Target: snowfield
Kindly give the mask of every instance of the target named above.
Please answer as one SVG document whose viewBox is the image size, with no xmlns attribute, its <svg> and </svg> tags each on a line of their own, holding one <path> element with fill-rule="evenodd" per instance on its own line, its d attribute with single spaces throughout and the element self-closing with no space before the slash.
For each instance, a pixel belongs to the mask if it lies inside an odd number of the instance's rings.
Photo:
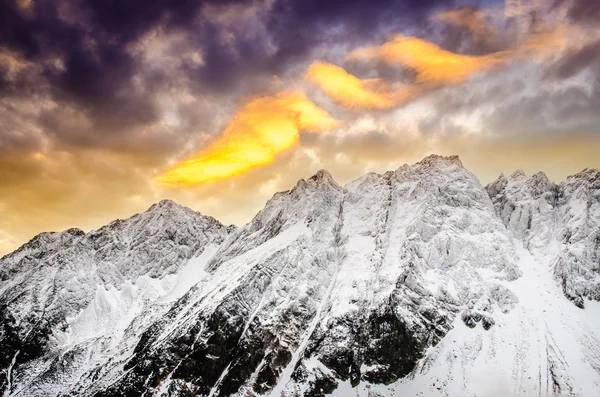
<svg viewBox="0 0 600 397">
<path fill-rule="evenodd" d="M 7 396 L 316 396 L 599 396 L 600 384 L 600 170 L 585 170 L 556 186 L 541 173 L 530 177 L 519 171 L 483 187 L 457 158 L 432 155 L 413 165 L 406 165 L 384 174 L 368 174 L 342 187 L 324 170 L 287 191 L 276 194 L 251 222 L 239 229 L 165 200 L 129 219 L 116 221 L 88 234 L 74 228 L 60 233 L 43 233 L 0 261 L 0 390 Z"/>
<path fill-rule="evenodd" d="M 516 280 L 507 283 L 507 287 L 515 293 L 519 301 L 511 312 L 495 316 L 496 325 L 486 332 L 480 324 L 471 330 L 457 317 L 453 328 L 438 345 L 429 349 L 410 375 L 398 382 L 388 386 L 365 384 L 353 389 L 346 381 L 331 395 L 341 397 L 378 395 L 385 396 L 511 396 L 517 397 L 544 396 L 596 396 L 600 389 L 600 302 L 587 301 L 583 311 L 567 300 L 553 278 L 548 264 L 538 263 L 526 249 L 520 248 L 520 268 L 524 275 Z"/>
</svg>

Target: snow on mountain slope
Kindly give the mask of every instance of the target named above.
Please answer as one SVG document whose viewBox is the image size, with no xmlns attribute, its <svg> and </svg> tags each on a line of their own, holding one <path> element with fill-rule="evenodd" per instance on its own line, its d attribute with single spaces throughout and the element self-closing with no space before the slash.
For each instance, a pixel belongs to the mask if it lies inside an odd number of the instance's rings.
<svg viewBox="0 0 600 397">
<path fill-rule="evenodd" d="M 275 194 L 251 222 L 239 229 L 225 227 L 213 219 L 163 200 L 144 213 L 87 234 L 75 229 L 56 234 L 42 234 L 0 262 L 0 364 L 5 395 L 26 396 L 294 396 L 472 396 L 508 396 L 553 395 L 593 396 L 600 383 L 599 303 L 583 299 L 593 298 L 598 284 L 599 206 L 598 171 L 587 170 L 556 186 L 541 173 L 529 178 L 520 171 L 483 188 L 475 176 L 465 169 L 457 157 L 433 156 L 384 174 L 368 174 L 342 187 L 325 170 L 297 184 L 292 190 Z"/>
<path fill-rule="evenodd" d="M 548 242 L 553 238 L 555 230 L 555 209 L 558 204 L 559 187 L 550 181 L 545 174 L 541 172 L 529 177 L 525 175 L 523 171 L 519 170 L 508 177 L 501 175 L 497 180 L 486 187 L 498 214 L 512 234 L 523 242 L 524 246 L 536 255 L 542 257 L 550 256 L 557 254 L 548 250 Z"/>
<path fill-rule="evenodd" d="M 600 300 L 600 170 L 588 170 L 567 178 L 560 186 L 550 182 L 542 172 L 528 178 L 521 170 L 507 178 L 503 176 L 486 187 L 499 215 L 513 235 L 523 242 L 524 246 L 541 262 L 552 267 L 555 277 L 561 284 L 565 295 L 579 306 L 583 307 L 585 298 Z"/>
<path fill-rule="evenodd" d="M 398 382 L 387 386 L 367 383 L 353 389 L 347 381 L 331 395 L 335 397 L 370 396 L 420 396 L 424 397 L 451 396 L 504 396 L 519 397 L 542 396 L 596 396 L 600 387 L 600 302 L 588 302 L 584 311 L 566 299 L 550 272 L 525 249 L 516 243 L 520 258 L 519 265 L 524 275 L 516 280 L 505 282 L 506 287 L 515 292 L 518 302 L 510 312 L 497 314 L 496 325 L 487 331 L 479 325 L 472 329 L 456 318 L 452 329 L 437 346 L 430 348 L 411 374 Z"/>
<path fill-rule="evenodd" d="M 495 216 L 489 199 L 474 176 L 463 168 L 458 158 L 431 156 L 411 167 L 402 167 L 395 172 L 382 175 L 371 174 L 346 186 L 341 235 L 347 240 L 332 289 L 331 300 L 326 317 L 314 332 L 305 355 L 306 374 L 300 366 L 297 377 L 286 389 L 298 392 L 310 390 L 320 381 L 319 371 L 331 386 L 348 378 L 355 385 L 361 381 L 391 383 L 407 374 L 427 346 L 437 343 L 450 328 L 454 317 L 460 312 L 468 317 L 477 314 L 493 323 L 493 303 L 500 297 L 505 310 L 509 310 L 513 297 L 496 281 L 517 278 L 516 257 L 512 250 L 505 230 Z"/>
<path fill-rule="evenodd" d="M 213 218 L 205 216 L 166 200 L 151 207 L 147 212 L 136 215 L 124 221 L 118 220 L 98 230 L 85 234 L 79 229 L 70 229 L 61 233 L 44 233 L 36 237 L 15 252 L 2 258 L 0 265 L 0 314 L 0 368 L 5 369 L 0 378 L 0 389 L 9 390 L 18 395 L 34 395 L 37 388 L 41 395 L 50 395 L 49 389 L 64 390 L 65 384 L 76 380 L 88 364 L 105 363 L 114 352 L 110 350 L 136 314 L 142 315 L 149 322 L 154 314 L 148 304 L 174 288 L 174 275 L 188 263 L 191 258 L 202 254 L 204 250 L 221 243 L 228 234 L 228 229 Z"/>
<path fill-rule="evenodd" d="M 565 294 L 579 306 L 583 307 L 585 297 L 598 301 L 600 300 L 600 170 L 588 170 L 567 178 L 560 186 L 559 204 L 560 208 L 558 219 L 561 226 L 560 250 L 557 260 L 554 264 L 554 273 L 561 283 Z"/>
<path fill-rule="evenodd" d="M 454 157 L 430 156 L 419 163 L 382 175 L 371 174 L 342 188 L 323 170 L 290 191 L 276 194 L 254 220 L 234 234 L 221 247 L 206 268 L 210 275 L 195 287 L 146 332 L 126 368 L 129 372 L 111 388 L 97 395 L 109 395 L 120 390 L 133 395 L 149 388 L 155 394 L 165 391 L 172 395 L 257 395 L 296 392 L 311 396 L 334 390 L 341 381 L 394 382 L 409 373 L 426 348 L 436 343 L 448 332 L 456 315 L 464 316 L 466 322 L 484 321 L 487 329 L 493 325 L 494 310 L 509 311 L 516 298 L 501 283 L 518 277 L 517 258 L 504 226 L 496 216 L 491 201 L 477 179 Z"/>
<path fill-rule="evenodd" d="M 168 386 L 161 385 L 172 393 L 183 393 L 187 389 L 194 393 L 205 395 L 217 392 L 215 383 L 219 382 L 218 395 L 228 395 L 236 391 L 251 377 L 260 380 L 260 384 L 275 384 L 281 361 L 289 361 L 291 354 L 287 345 L 299 346 L 305 328 L 317 311 L 319 300 L 327 291 L 327 282 L 332 272 L 338 217 L 341 208 L 342 188 L 325 172 L 320 172 L 312 178 L 300 181 L 292 191 L 278 193 L 252 221 L 226 241 L 207 268 L 211 276 L 194 288 L 159 321 L 145 333 L 137 355 L 130 362 L 131 371 L 106 396 L 118 390 L 125 390 L 133 395 L 141 392 L 149 385 L 159 388 L 163 380 L 170 382 Z"/>
</svg>

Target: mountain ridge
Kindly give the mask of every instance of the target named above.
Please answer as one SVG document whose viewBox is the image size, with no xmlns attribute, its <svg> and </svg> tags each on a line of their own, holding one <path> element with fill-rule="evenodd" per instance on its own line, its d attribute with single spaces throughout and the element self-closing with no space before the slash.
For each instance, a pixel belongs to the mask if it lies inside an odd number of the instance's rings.
<svg viewBox="0 0 600 397">
<path fill-rule="evenodd" d="M 557 185 L 540 173 L 528 178 L 522 171 L 500 178 L 484 187 L 456 156 L 430 155 L 418 163 L 381 174 L 369 173 L 341 187 L 325 169 L 299 182 L 290 190 L 276 193 L 246 226 L 233 227 L 164 199 L 144 212 L 87 233 L 76 229 L 37 236 L 15 252 L 0 259 L 0 351 L 0 387 L 6 395 L 25 396 L 76 394 L 95 396 L 128 395 L 324 395 L 340 391 L 387 396 L 412 387 L 428 395 L 461 395 L 482 390 L 464 365 L 460 385 L 450 374 L 454 367 L 434 358 L 442 352 L 457 356 L 450 339 L 501 340 L 513 330 L 514 317 L 528 314 L 530 297 L 514 287 L 526 281 L 539 284 L 558 305 L 568 304 L 581 312 L 563 306 L 571 321 L 588 322 L 587 310 L 596 310 L 597 291 L 598 237 L 594 232 L 600 219 L 598 170 L 585 170 Z M 591 368 L 600 368 L 600 345 L 592 330 L 585 349 L 599 354 L 571 357 L 553 341 L 550 350 L 537 342 L 526 342 L 552 352 L 536 358 L 549 369 L 536 391 L 551 390 L 585 396 L 580 380 L 565 365 L 582 359 Z M 533 322 L 523 316 L 534 330 L 545 321 L 552 325 L 540 334 L 540 341 L 562 333 L 548 318 Z M 435 373 L 442 388 L 419 383 Z M 492 364 L 506 359 L 489 350 Z M 526 363 L 519 361 L 522 375 L 530 373 Z M 513 395 L 526 395 L 534 389 L 522 389 Z M 56 237 L 58 247 L 44 241 Z M 552 282 L 563 292 L 557 298 Z M 479 350 L 466 349 L 476 359 Z"/>
<path fill-rule="evenodd" d="M 318 174 L 324 174 L 328 175 L 327 179 L 331 180 L 341 187 L 354 183 L 369 175 L 382 175 L 395 171 L 387 171 L 383 174 L 379 174 L 375 172 L 369 172 L 343 185 L 339 185 L 333 176 L 326 169 L 320 169 L 313 175 L 306 179 L 321 179 Z M 61 231 L 44 231 L 34 236 L 29 240 L 14 250 L 3 255 L 0 260 L 7 256 L 16 252 L 41 235 L 66 232 L 71 231 L 75 232 L 80 231 L 86 234 L 85 231 L 77 227 L 71 227 Z M 435 154 L 430 154 L 418 163 L 425 162 L 430 163 L 436 159 L 446 160 L 451 162 L 456 160 L 462 168 L 464 166 L 458 155 L 451 155 L 447 156 Z M 202 213 L 189 207 L 182 205 L 171 199 L 165 198 L 151 205 L 147 210 L 142 212 L 147 212 L 158 206 L 163 205 L 175 205 L 188 210 L 202 214 Z M 569 175 L 563 180 L 581 178 L 587 175 L 597 178 L 597 174 L 600 173 L 600 169 L 586 168 L 581 171 L 572 175 Z M 521 175 L 526 176 L 526 173 L 521 169 L 517 169 L 509 176 L 517 176 Z M 292 189 L 275 192 L 273 197 L 294 190 Z M 504 173 L 500 173 L 497 179 L 487 184 L 489 185 L 500 179 L 505 177 Z M 108 225 L 113 222 L 121 221 L 124 219 L 115 219 L 107 224 L 99 227 L 99 229 Z M 549 179 L 543 171 L 538 171 L 534 176 L 540 174 Z M 240 226 L 233 224 L 227 226 L 233 228 L 237 228 Z M 204 215 L 214 219 L 218 221 L 218 219 L 210 215 Z M 408 164 L 404 164 L 397 169 L 409 166 Z M 127 219 L 141 213 L 136 213 L 125 219 Z M 302 178 L 296 184 L 306 180 Z M 91 232 L 98 229 L 93 229 L 89 231 Z"/>
</svg>

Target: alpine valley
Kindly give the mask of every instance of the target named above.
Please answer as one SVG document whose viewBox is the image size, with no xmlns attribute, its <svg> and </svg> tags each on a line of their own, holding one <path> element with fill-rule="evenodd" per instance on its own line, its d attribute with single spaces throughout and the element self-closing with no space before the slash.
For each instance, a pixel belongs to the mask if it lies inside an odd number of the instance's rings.
<svg viewBox="0 0 600 397">
<path fill-rule="evenodd" d="M 529 177 L 519 170 L 484 187 L 456 156 L 430 156 L 417 163 L 381 174 L 370 173 L 342 187 L 325 170 L 297 183 L 292 190 L 275 194 L 249 224 L 238 228 L 165 200 L 128 219 L 115 221 L 88 234 L 76 228 L 57 233 L 42 233 L 0 261 L 0 391 L 5 397 L 52 396 L 383 396 L 422 397 L 600 396 L 600 170 L 587 169 L 556 185 L 541 172 Z"/>
</svg>

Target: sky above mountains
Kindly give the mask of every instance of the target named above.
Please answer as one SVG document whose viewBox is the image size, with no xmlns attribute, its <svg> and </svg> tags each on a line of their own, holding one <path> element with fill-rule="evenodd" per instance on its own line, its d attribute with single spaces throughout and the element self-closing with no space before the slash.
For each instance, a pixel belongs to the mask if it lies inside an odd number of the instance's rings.
<svg viewBox="0 0 600 397">
<path fill-rule="evenodd" d="M 282 0 L 129 1 L 125 0 L 7 0 L 0 3 L 0 254 L 14 249 L 39 232 L 76 226 L 89 229 L 142 210 L 162 198 L 170 198 L 228 223 L 245 223 L 274 192 L 291 188 L 298 181 L 325 167 L 341 184 L 370 171 L 384 172 L 432 153 L 456 154 L 484 183 L 520 167 L 530 173 L 542 170 L 557 181 L 586 167 L 600 167 L 600 3 L 596 0 L 509 0 L 505 1 L 379 0 L 364 1 Z"/>
</svg>

